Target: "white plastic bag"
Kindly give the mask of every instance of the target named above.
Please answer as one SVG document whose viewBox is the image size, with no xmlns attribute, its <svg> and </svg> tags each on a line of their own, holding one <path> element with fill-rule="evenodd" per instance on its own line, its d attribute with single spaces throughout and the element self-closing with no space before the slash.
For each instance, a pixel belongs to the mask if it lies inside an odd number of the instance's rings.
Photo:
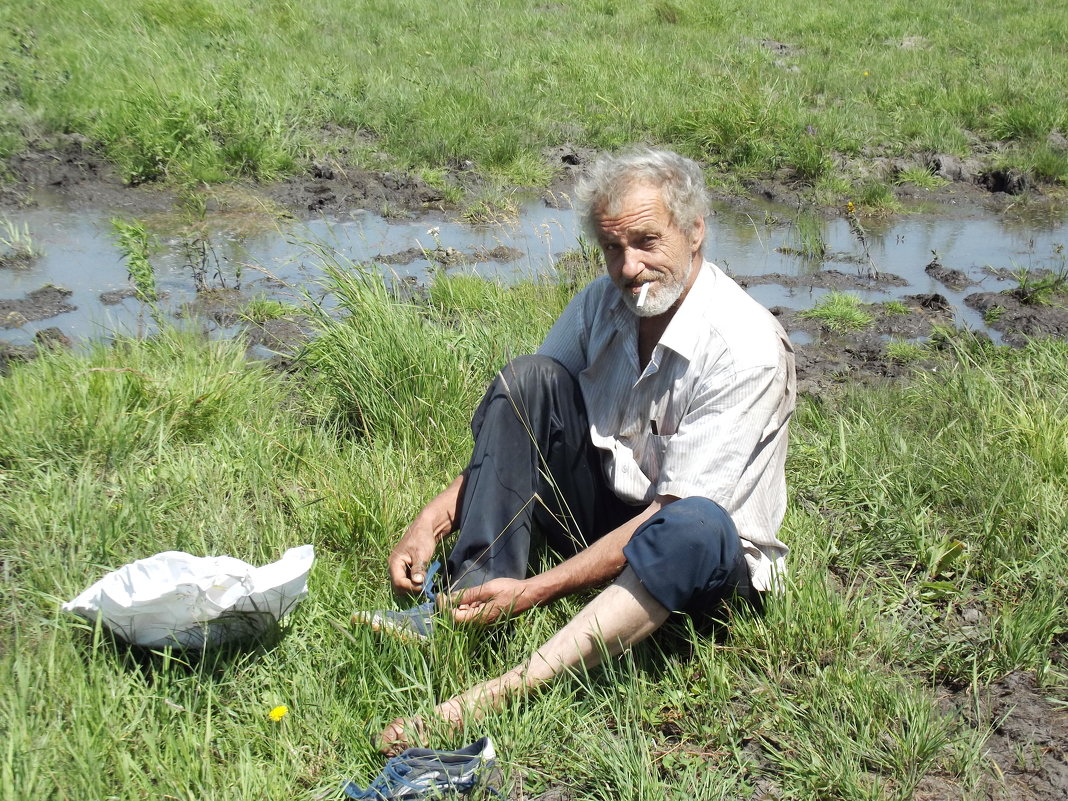
<svg viewBox="0 0 1068 801">
<path fill-rule="evenodd" d="M 118 636 L 130 643 L 148 647 L 174 646 L 195 649 L 254 639 L 269 629 L 307 595 L 307 576 L 315 558 L 312 544 L 288 549 L 279 561 L 258 568 L 230 556 L 200 557 L 172 550 L 130 563 L 107 575 L 62 607 L 93 622 L 99 619 Z"/>
</svg>

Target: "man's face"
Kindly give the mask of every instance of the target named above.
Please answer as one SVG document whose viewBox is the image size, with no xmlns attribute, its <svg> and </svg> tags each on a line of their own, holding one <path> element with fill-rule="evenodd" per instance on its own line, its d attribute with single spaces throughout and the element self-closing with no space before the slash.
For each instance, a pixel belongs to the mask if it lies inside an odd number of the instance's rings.
<svg viewBox="0 0 1068 801">
<path fill-rule="evenodd" d="M 632 311 L 640 317 L 654 317 L 666 313 L 685 295 L 697 274 L 694 257 L 699 252 L 704 234 L 704 220 L 697 220 L 689 234 L 674 224 L 657 187 L 639 183 L 627 191 L 617 213 L 597 215 L 598 240 L 605 256 L 608 273 Z M 641 307 L 636 306 L 643 287 L 647 282 L 649 286 L 645 302 Z"/>
</svg>

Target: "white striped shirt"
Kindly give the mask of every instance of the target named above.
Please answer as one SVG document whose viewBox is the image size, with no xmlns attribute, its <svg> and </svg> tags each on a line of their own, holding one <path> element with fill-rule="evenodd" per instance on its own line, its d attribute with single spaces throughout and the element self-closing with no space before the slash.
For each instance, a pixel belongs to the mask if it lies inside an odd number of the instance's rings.
<svg viewBox="0 0 1068 801">
<path fill-rule="evenodd" d="M 621 499 L 636 505 L 647 505 L 658 495 L 707 497 L 727 509 L 738 529 L 754 586 L 761 591 L 772 587 L 789 548 L 777 536 L 786 508 L 785 464 L 788 422 L 796 402 L 793 348 L 777 320 L 717 267 L 706 261 L 690 290 L 655 347 L 645 371 L 640 370 L 637 341 L 638 319 L 624 304 L 619 291 L 606 275 L 596 279 L 573 299 L 546 337 L 538 353 L 559 360 L 580 383 L 594 445 L 603 451 L 606 480 Z"/>
</svg>

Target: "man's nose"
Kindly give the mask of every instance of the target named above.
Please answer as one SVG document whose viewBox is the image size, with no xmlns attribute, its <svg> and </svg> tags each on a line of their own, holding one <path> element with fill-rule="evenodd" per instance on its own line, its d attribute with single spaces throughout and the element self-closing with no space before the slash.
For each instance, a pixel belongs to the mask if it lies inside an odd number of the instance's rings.
<svg viewBox="0 0 1068 801">
<path fill-rule="evenodd" d="M 624 257 L 622 274 L 625 279 L 631 280 L 644 272 L 645 267 L 639 250 L 628 248 L 624 252 Z"/>
</svg>

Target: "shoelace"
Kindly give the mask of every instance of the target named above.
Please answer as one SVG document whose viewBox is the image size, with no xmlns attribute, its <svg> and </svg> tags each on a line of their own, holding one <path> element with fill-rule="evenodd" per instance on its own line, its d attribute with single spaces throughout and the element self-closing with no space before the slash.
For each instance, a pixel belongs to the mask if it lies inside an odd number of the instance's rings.
<svg viewBox="0 0 1068 801">
<path fill-rule="evenodd" d="M 462 794 L 472 790 L 476 781 L 478 772 L 474 771 L 465 776 L 453 777 L 442 762 L 423 758 L 424 763 L 414 781 L 405 778 L 416 769 L 416 765 L 411 764 L 410 758 L 400 756 L 388 760 L 379 776 L 365 789 L 361 789 L 351 782 L 344 788 L 349 797 L 371 801 L 391 801 L 408 798 L 431 797 L 431 793 L 440 793 L 446 790 L 453 790 Z M 428 781 L 430 770 L 434 770 L 434 776 Z M 487 788 L 496 792 L 495 788 Z"/>
</svg>

